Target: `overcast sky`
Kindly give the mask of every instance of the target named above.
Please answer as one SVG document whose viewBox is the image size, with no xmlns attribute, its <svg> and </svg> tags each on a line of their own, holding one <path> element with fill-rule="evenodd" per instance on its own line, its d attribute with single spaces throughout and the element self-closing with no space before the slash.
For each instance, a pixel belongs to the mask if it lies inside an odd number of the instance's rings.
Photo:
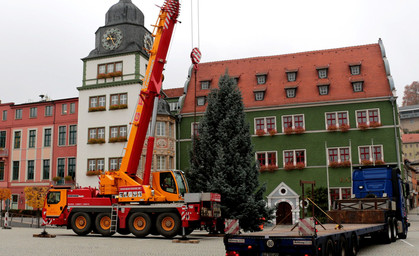
<svg viewBox="0 0 419 256">
<path fill-rule="evenodd" d="M 413 82 L 419 80 L 419 14 L 419 1 L 415 0 L 392 1 L 388 0 L 354 0 L 350 1 L 336 0 L 227 0 L 199 0 L 199 39 L 203 62 L 260 56 L 265 56 L 377 43 L 379 38 L 383 40 L 392 75 L 394 79 L 400 104 L 404 86 Z M 94 47 L 95 33 L 97 29 L 105 24 L 105 14 L 109 8 L 120 0 L 15 0 L 17 1 L 2 1 L 0 53 L 0 70 L 1 82 L 0 99 L 2 103 L 11 102 L 18 104 L 39 100 L 39 94 L 46 94 L 53 99 L 59 99 L 79 96 L 76 87 L 82 86 L 82 60 Z M 183 0 L 180 19 L 182 23 L 177 25 L 166 65 L 164 88 L 183 87 L 190 64 L 189 55 L 192 47 L 198 45 L 197 31 L 192 45 L 191 28 L 191 0 Z M 156 22 L 159 10 L 155 5 L 161 5 L 164 0 L 131 0 L 145 14 L 145 26 L 151 31 L 151 25 Z M 197 0 L 193 0 L 194 27 L 197 27 Z"/>
</svg>

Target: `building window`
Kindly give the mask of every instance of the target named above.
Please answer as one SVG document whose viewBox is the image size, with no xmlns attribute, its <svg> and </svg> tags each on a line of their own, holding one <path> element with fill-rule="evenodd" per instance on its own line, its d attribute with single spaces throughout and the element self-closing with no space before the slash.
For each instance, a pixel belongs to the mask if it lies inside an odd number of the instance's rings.
<svg viewBox="0 0 419 256">
<path fill-rule="evenodd" d="M 4 179 L 4 162 L 0 162 L 0 181 L 3 181 Z"/>
<path fill-rule="evenodd" d="M 206 99 L 206 97 L 202 96 L 204 97 L 198 97 L 196 98 L 197 102 L 197 106 L 201 106 L 205 105 Z"/>
<path fill-rule="evenodd" d="M 352 82 L 353 90 L 355 92 L 362 92 L 363 90 L 363 81 L 355 81 L 357 82 Z"/>
<path fill-rule="evenodd" d="M 15 112 L 15 119 L 22 119 L 22 109 L 16 109 Z"/>
<path fill-rule="evenodd" d="M 32 118 L 36 118 L 37 116 L 37 107 L 32 107 L 34 108 L 30 108 L 30 116 L 28 117 Z"/>
<path fill-rule="evenodd" d="M 112 106 L 119 106 L 119 108 L 123 108 L 122 107 L 126 108 L 127 106 L 127 93 L 123 93 L 119 94 L 113 94 L 109 97 L 111 97 L 111 108 L 112 110 Z"/>
<path fill-rule="evenodd" d="M 109 161 L 109 170 L 111 171 L 115 171 L 119 170 L 122 162 L 122 158 L 110 158 Z"/>
<path fill-rule="evenodd" d="M 103 78 L 109 78 L 122 75 L 122 62 L 112 62 L 114 63 L 110 63 L 102 64 L 98 65 L 98 79 Z M 104 76 L 105 74 L 109 74 L 108 76 Z"/>
<path fill-rule="evenodd" d="M 75 145 L 77 142 L 77 125 L 70 125 L 69 128 L 69 145 Z"/>
<path fill-rule="evenodd" d="M 170 111 L 174 111 L 179 109 L 179 102 L 171 102 L 169 103 Z"/>
<path fill-rule="evenodd" d="M 340 188 L 330 188 L 329 193 L 330 193 L 331 205 L 335 205 L 334 204 L 336 200 L 346 199 L 350 199 L 351 197 L 351 188 L 346 187 L 342 187 Z"/>
<path fill-rule="evenodd" d="M 318 85 L 319 95 L 328 95 L 329 91 L 329 85 Z"/>
<path fill-rule="evenodd" d="M 36 143 L 36 130 L 29 130 L 29 143 L 28 147 L 30 148 L 34 148 Z"/>
<path fill-rule="evenodd" d="M 345 162 L 350 161 L 350 151 L 348 147 L 341 147 L 337 148 L 329 148 L 328 151 L 328 158 L 329 164 L 332 162 L 337 162 L 341 163 Z"/>
<path fill-rule="evenodd" d="M 48 128 L 44 129 L 44 147 L 50 147 L 51 145 L 51 128 Z"/>
<path fill-rule="evenodd" d="M 264 99 L 265 91 L 256 91 L 254 92 L 255 100 L 256 101 L 262 101 Z"/>
<path fill-rule="evenodd" d="M 59 136 L 58 145 L 61 146 L 66 145 L 66 126 L 59 126 Z"/>
<path fill-rule="evenodd" d="M 156 135 L 159 136 L 166 136 L 166 123 L 164 122 L 158 122 L 160 121 L 156 122 Z"/>
<path fill-rule="evenodd" d="M 19 166 L 20 162 L 18 161 L 13 161 L 12 172 L 12 180 L 19 180 Z"/>
<path fill-rule="evenodd" d="M 112 126 L 114 127 L 110 127 L 110 142 L 126 141 L 127 137 L 127 126 Z"/>
<path fill-rule="evenodd" d="M 74 114 L 76 111 L 76 103 L 70 103 L 70 114 Z"/>
<path fill-rule="evenodd" d="M 27 180 L 34 180 L 34 160 L 28 160 L 27 163 Z"/>
<path fill-rule="evenodd" d="M 296 81 L 297 72 L 295 71 L 288 71 L 287 73 L 286 71 L 287 77 L 287 81 L 290 82 Z"/>
<path fill-rule="evenodd" d="M 91 171 L 97 171 L 95 170 L 103 171 L 104 169 L 104 159 L 102 158 L 98 159 L 88 159 L 88 170 Z"/>
<path fill-rule="evenodd" d="M 365 161 L 375 162 L 376 161 L 384 161 L 383 158 L 383 146 L 381 145 L 372 145 L 368 146 L 360 146 L 359 149 L 359 163 L 363 163 Z"/>
<path fill-rule="evenodd" d="M 5 148 L 6 144 L 6 131 L 0 131 L 0 148 L 3 149 Z"/>
<path fill-rule="evenodd" d="M 265 117 L 261 118 L 255 118 L 255 134 L 257 130 L 262 130 L 265 132 L 269 132 L 272 130 L 276 130 L 276 117 Z"/>
<path fill-rule="evenodd" d="M 351 75 L 357 75 L 361 74 L 360 69 L 361 66 L 359 65 L 351 65 L 350 68 Z"/>
<path fill-rule="evenodd" d="M 256 156 L 259 166 L 277 166 L 277 153 L 276 151 L 274 152 L 258 152 L 257 151 Z"/>
<path fill-rule="evenodd" d="M 191 136 L 199 136 L 199 123 L 197 122 L 193 123 L 191 123 Z"/>
<path fill-rule="evenodd" d="M 52 116 L 53 112 L 53 106 L 46 106 L 45 109 L 45 116 Z"/>
<path fill-rule="evenodd" d="M 166 169 L 166 156 L 157 155 L 156 158 L 157 166 L 157 170 L 161 170 Z"/>
<path fill-rule="evenodd" d="M 357 124 L 358 128 L 360 125 L 373 125 L 380 124 L 380 118 L 379 109 L 369 109 L 367 110 L 362 110 L 356 111 L 357 120 Z"/>
<path fill-rule="evenodd" d="M 62 115 L 66 115 L 67 113 L 67 104 L 62 104 L 61 107 L 61 113 Z"/>
<path fill-rule="evenodd" d="M 304 121 L 304 115 L 291 115 L 289 116 L 282 116 L 282 123 L 283 131 L 287 128 L 294 128 L 292 129 L 299 128 L 305 128 Z"/>
<path fill-rule="evenodd" d="M 289 165 L 304 164 L 305 167 L 306 163 L 305 150 L 285 150 L 287 151 L 283 151 L 284 167 L 286 166 L 284 165 Z"/>
<path fill-rule="evenodd" d="M 15 131 L 14 134 L 14 147 L 15 149 L 19 149 L 20 148 L 21 138 L 21 132 L 19 131 Z"/>
<path fill-rule="evenodd" d="M 295 98 L 296 96 L 296 88 L 285 88 L 286 93 L 286 97 L 289 98 Z"/>
<path fill-rule="evenodd" d="M 266 83 L 266 79 L 267 75 L 265 74 L 259 74 L 257 75 L 256 76 L 257 84 L 259 85 L 264 84 Z"/>
<path fill-rule="evenodd" d="M 65 158 L 58 158 L 57 163 L 57 176 L 60 177 L 64 178 L 65 176 Z"/>
<path fill-rule="evenodd" d="M 43 179 L 45 180 L 49 180 L 50 178 L 50 160 L 48 159 L 44 159 L 43 162 Z"/>
<path fill-rule="evenodd" d="M 322 68 L 317 70 L 318 72 L 318 78 L 320 79 L 324 79 L 328 77 L 328 69 L 326 68 Z"/>
<path fill-rule="evenodd" d="M 334 127 L 337 128 L 341 127 L 343 125 L 348 125 L 349 121 L 348 120 L 348 112 L 344 111 L 346 112 L 332 112 L 326 113 L 326 129 L 333 129 Z"/>
<path fill-rule="evenodd" d="M 206 90 L 210 89 L 210 81 L 202 81 L 200 82 L 201 88 L 201 90 Z"/>
<path fill-rule="evenodd" d="M 68 176 L 71 176 L 73 179 L 73 181 L 75 177 L 76 163 L 76 158 L 68 158 Z"/>
<path fill-rule="evenodd" d="M 106 110 L 106 96 L 94 96 L 89 98 L 89 112 L 94 111 Z"/>
<path fill-rule="evenodd" d="M 92 139 L 105 139 L 105 128 L 103 127 L 99 127 L 101 128 L 89 128 L 88 132 L 89 134 L 88 136 L 89 140 Z"/>
<path fill-rule="evenodd" d="M 7 120 L 7 110 L 3 110 L 2 115 L 2 120 L 5 121 Z"/>
</svg>

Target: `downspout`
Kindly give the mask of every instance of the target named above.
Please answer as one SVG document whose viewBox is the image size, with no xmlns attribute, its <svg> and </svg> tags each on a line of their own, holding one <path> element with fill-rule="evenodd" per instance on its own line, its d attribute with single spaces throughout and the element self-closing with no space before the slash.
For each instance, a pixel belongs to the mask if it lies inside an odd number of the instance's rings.
<svg viewBox="0 0 419 256">
<path fill-rule="evenodd" d="M 396 121 L 395 104 L 396 98 L 393 96 L 391 96 L 390 101 L 392 105 L 393 113 L 394 130 L 395 136 L 395 142 L 396 148 L 397 160 L 398 168 L 402 171 L 401 166 L 400 151 L 399 138 L 397 134 L 397 128 Z"/>
<path fill-rule="evenodd" d="M 328 154 L 327 141 L 325 141 L 326 160 L 326 169 L 327 187 L 328 203 L 328 209 L 330 212 L 331 208 L 331 203 L 330 188 L 329 173 L 328 158 Z"/>
</svg>

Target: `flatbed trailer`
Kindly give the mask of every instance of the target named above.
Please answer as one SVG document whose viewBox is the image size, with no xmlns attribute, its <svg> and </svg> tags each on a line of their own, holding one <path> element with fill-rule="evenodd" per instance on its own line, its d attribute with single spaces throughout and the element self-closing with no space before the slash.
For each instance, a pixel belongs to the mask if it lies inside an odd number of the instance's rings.
<svg viewBox="0 0 419 256">
<path fill-rule="evenodd" d="M 276 226 L 271 230 L 265 230 L 260 232 L 248 233 L 237 235 L 225 235 L 224 242 L 227 256 L 268 256 L 291 255 L 356 255 L 359 249 L 359 241 L 361 237 L 377 234 L 389 235 L 387 224 L 344 224 L 342 229 L 337 229 L 337 225 L 331 224 L 316 225 L 316 235 L 310 236 L 301 236 L 296 228 L 292 230 L 292 226 L 280 227 Z"/>
</svg>

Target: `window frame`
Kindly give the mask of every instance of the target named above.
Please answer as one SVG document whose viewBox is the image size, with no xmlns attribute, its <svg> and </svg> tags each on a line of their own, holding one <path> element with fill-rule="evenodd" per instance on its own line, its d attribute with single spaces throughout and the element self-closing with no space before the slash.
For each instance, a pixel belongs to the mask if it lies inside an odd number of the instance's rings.
<svg viewBox="0 0 419 256">
<path fill-rule="evenodd" d="M 76 145 L 77 143 L 77 125 L 69 125 L 69 133 L 68 144 L 71 145 Z M 72 130 L 72 128 L 75 128 L 75 130 Z"/>
<path fill-rule="evenodd" d="M 364 81 L 352 81 L 351 83 L 353 88 L 353 92 L 363 92 L 364 90 Z"/>
<path fill-rule="evenodd" d="M 67 142 L 67 126 L 59 126 L 58 129 L 58 146 L 66 146 Z M 65 129 L 62 129 L 63 128 Z M 65 131 L 62 131 L 63 130 Z"/>
<path fill-rule="evenodd" d="M 105 170 L 104 159 L 105 158 L 91 158 L 87 159 L 87 170 L 92 171 L 99 171 L 97 170 L 103 171 Z M 89 168 L 91 167 L 90 162 L 93 161 L 94 161 L 95 164 L 94 165 L 95 168 L 93 169 Z M 100 161 L 103 161 L 103 169 L 98 169 L 100 165 L 99 164 Z"/>
<path fill-rule="evenodd" d="M 18 130 L 19 131 L 14 131 L 13 136 L 14 140 L 13 141 L 14 149 L 20 149 L 21 147 L 21 141 L 22 131 Z"/>
<path fill-rule="evenodd" d="M 297 72 L 299 71 L 286 71 L 287 81 L 288 82 L 295 82 L 297 79 Z"/>
<path fill-rule="evenodd" d="M 29 118 L 37 118 L 37 107 L 32 107 L 28 110 L 30 110 L 29 113 Z"/>
<path fill-rule="evenodd" d="M 20 174 L 20 161 L 12 161 L 12 171 L 11 180 L 14 181 L 18 181 L 20 177 L 19 178 Z"/>
<path fill-rule="evenodd" d="M 44 116 L 47 117 L 52 116 L 53 114 L 53 106 L 51 105 L 47 106 L 45 106 L 45 112 Z"/>
<path fill-rule="evenodd" d="M 56 176 L 64 178 L 66 175 L 65 170 L 66 162 L 66 158 L 57 158 L 57 169 L 56 169 L 57 171 Z M 62 174 L 62 176 L 59 175 Z M 60 169 L 61 168 L 63 169 Z"/>
<path fill-rule="evenodd" d="M 283 167 L 285 167 L 288 162 L 287 162 L 284 160 L 289 159 L 289 156 L 286 157 L 286 153 L 288 152 L 292 152 L 293 165 L 295 166 L 296 164 L 301 163 L 301 161 L 297 161 L 298 155 L 297 157 L 297 152 L 303 152 L 304 162 L 304 166 L 307 166 L 307 153 L 306 149 L 294 149 L 290 150 L 283 150 Z"/>
<path fill-rule="evenodd" d="M 200 96 L 196 97 L 196 102 L 197 106 L 204 106 L 206 103 L 206 97 L 204 96 Z"/>
<path fill-rule="evenodd" d="M 361 164 L 363 160 L 367 160 L 373 162 L 373 163 L 378 160 L 383 161 L 384 161 L 384 148 L 382 144 L 377 144 L 379 145 L 364 145 L 358 146 L 358 156 L 359 164 Z M 364 148 L 368 148 L 369 152 L 368 151 L 369 157 L 369 159 L 362 159 L 361 156 L 361 149 Z M 380 148 L 381 159 L 375 159 L 375 154 L 376 156 L 375 150 L 376 148 Z"/>
<path fill-rule="evenodd" d="M 191 122 L 191 138 L 195 136 L 199 136 L 199 122 Z"/>
<path fill-rule="evenodd" d="M 256 135 L 257 130 L 262 130 L 262 129 L 258 129 L 258 125 L 260 127 L 261 123 L 259 124 L 258 124 L 258 120 L 259 120 L 263 121 L 262 125 L 263 125 L 263 130 L 264 132 L 268 132 L 275 129 L 276 131 L 277 129 L 277 127 L 276 116 L 267 116 L 265 117 L 255 117 L 254 120 L 254 132 Z M 268 120 L 272 120 L 272 118 L 274 122 L 273 123 L 274 127 L 272 127 L 268 128 Z M 270 125 L 272 125 L 271 123 Z"/>
<path fill-rule="evenodd" d="M 88 128 L 88 140 L 93 139 L 105 139 L 105 127 L 91 127 L 93 128 Z M 95 134 L 94 138 L 90 136 L 91 132 L 91 130 L 95 130 Z M 100 132 L 103 128 L 103 137 L 99 137 L 99 130 Z"/>
<path fill-rule="evenodd" d="M 108 74 L 116 72 L 122 72 L 123 70 L 123 61 L 117 61 L 113 62 L 105 63 L 98 64 L 97 69 L 97 74 Z M 102 72 L 101 73 L 100 68 L 102 65 L 104 68 L 104 72 Z M 118 65 L 118 64 L 122 64 L 120 66 L 120 70 L 117 69 Z M 108 71 L 110 70 L 109 66 L 113 66 L 112 71 Z"/>
<path fill-rule="evenodd" d="M 15 109 L 15 120 L 21 120 L 22 118 L 23 113 L 23 109 Z"/>
<path fill-rule="evenodd" d="M 297 88 L 295 87 L 291 87 L 293 88 L 285 88 L 286 94 L 286 98 L 295 98 L 296 96 L 296 92 Z"/>
<path fill-rule="evenodd" d="M 72 177 L 73 179 L 73 181 L 76 173 L 76 158 L 74 157 L 69 157 L 67 160 L 67 175 Z"/>
<path fill-rule="evenodd" d="M 203 90 L 208 90 L 212 87 L 210 86 L 211 82 L 210 80 L 209 80 L 202 80 L 204 81 L 200 81 L 200 89 Z"/>
<path fill-rule="evenodd" d="M 126 137 L 127 139 L 127 126 L 125 125 L 121 125 L 119 126 L 113 126 L 109 127 L 109 136 L 110 140 L 112 138 L 117 138 Z M 116 135 L 118 136 L 113 136 L 112 131 L 113 129 L 117 129 Z M 125 128 L 125 134 L 124 136 L 122 131 L 121 133 L 121 128 Z M 102 128 L 101 126 L 100 128 Z"/>
<path fill-rule="evenodd" d="M 321 96 L 328 95 L 329 93 L 329 89 L 330 85 L 328 84 L 324 84 L 316 86 L 318 87 L 319 95 Z"/>
<path fill-rule="evenodd" d="M 66 115 L 68 112 L 68 107 L 66 103 L 63 103 L 61 106 L 61 115 Z"/>
<path fill-rule="evenodd" d="M 334 120 L 335 123 L 333 124 L 338 128 L 342 126 L 342 124 L 350 125 L 349 122 L 349 112 L 347 111 L 338 111 L 334 112 L 325 112 L 325 125 L 326 129 L 330 129 L 329 128 L 328 120 L 333 120 L 328 118 L 328 115 L 334 114 L 335 117 Z M 346 123 L 344 123 L 340 124 L 340 120 L 345 120 L 345 119 L 339 117 L 339 114 L 344 114 L 342 113 L 346 114 L 346 119 Z"/>
<path fill-rule="evenodd" d="M 116 171 L 119 170 L 122 162 L 122 157 L 113 157 L 108 159 L 109 165 L 108 164 L 109 171 L 114 171 L 112 170 Z M 112 168 L 113 166 L 113 165 L 112 161 L 116 161 L 116 168 Z"/>
<path fill-rule="evenodd" d="M 3 110 L 2 113 L 2 121 L 7 121 L 7 113 L 8 111 L 7 110 Z"/>
<path fill-rule="evenodd" d="M 351 75 L 360 75 L 361 73 L 361 64 L 357 64 L 353 65 L 349 65 Z M 354 72 L 357 71 L 359 72 Z"/>
<path fill-rule="evenodd" d="M 34 129 L 32 129 L 28 131 L 28 148 L 35 148 L 36 146 L 36 130 Z"/>
<path fill-rule="evenodd" d="M 6 148 L 7 136 L 7 131 L 3 131 L 5 130 L 1 131 L 0 132 L 0 148 L 4 148 L 2 149 Z"/>
<path fill-rule="evenodd" d="M 35 180 L 35 160 L 27 160 L 27 167 L 26 180 Z"/>
<path fill-rule="evenodd" d="M 52 141 L 52 128 L 44 128 L 43 133 L 44 137 L 43 135 L 43 147 L 51 147 Z M 47 129 L 49 132 L 49 134 L 46 133 Z"/>
<path fill-rule="evenodd" d="M 295 124 L 296 124 L 296 117 L 298 117 L 302 116 L 302 120 L 303 126 L 297 126 L 305 129 L 305 114 L 294 114 L 292 115 L 283 115 L 282 114 L 281 119 L 282 130 L 283 134 L 286 128 L 290 128 L 294 129 L 297 128 Z M 291 122 L 292 122 L 291 127 L 285 127 L 285 125 L 284 118 L 288 118 L 291 117 Z M 289 122 L 287 121 L 286 123 L 291 123 Z M 299 119 L 298 122 L 300 122 Z"/>
<path fill-rule="evenodd" d="M 265 92 L 266 91 L 254 91 L 254 95 L 255 101 L 262 101 L 264 100 Z"/>
<path fill-rule="evenodd" d="M 49 180 L 51 175 L 50 176 L 51 168 L 51 163 L 50 159 L 43 159 L 42 166 L 42 179 L 45 180 Z M 49 164 L 46 164 L 47 163 Z"/>
<path fill-rule="evenodd" d="M 264 166 L 268 167 L 270 165 L 278 166 L 278 152 L 276 151 L 256 151 L 255 154 L 256 163 L 258 163 L 260 167 L 263 166 Z M 259 160 L 260 160 L 259 156 L 260 156 L 263 155 L 265 163 L 263 164 L 261 164 Z M 272 160 L 275 160 L 275 163 L 272 163 Z M 274 153 L 274 158 L 272 158 L 272 157 Z M 271 164 L 270 163 L 271 161 Z"/>
<path fill-rule="evenodd" d="M 349 146 L 344 146 L 340 147 L 331 147 L 327 148 L 327 162 L 328 166 L 331 162 L 336 162 L 341 163 L 345 161 L 349 161 L 352 162 L 352 160 L 351 151 Z M 330 150 L 336 150 L 337 156 L 336 154 L 337 160 L 338 161 L 331 161 L 330 156 Z M 348 150 L 348 159 L 346 160 L 342 160 L 342 155 L 346 155 L 347 154 L 342 154 L 341 150 Z"/>
<path fill-rule="evenodd" d="M 156 136 L 166 136 L 167 132 L 166 134 L 166 122 L 162 121 L 157 121 L 156 124 Z"/>
<path fill-rule="evenodd" d="M 266 84 L 267 78 L 267 74 L 256 74 L 256 81 L 257 85 L 261 85 Z"/>
<path fill-rule="evenodd" d="M 129 93 L 124 92 L 126 93 L 121 93 L 111 94 L 110 97 L 110 106 L 116 106 L 123 105 L 127 105 L 128 101 L 128 97 L 127 94 Z M 113 97 L 117 96 L 115 97 L 117 97 L 116 103 L 114 103 Z M 125 96 L 125 104 L 121 98 L 123 96 Z"/>
<path fill-rule="evenodd" d="M 365 124 L 369 126 L 371 124 L 370 117 L 370 111 L 377 111 L 377 115 L 378 121 L 376 122 L 381 123 L 381 116 L 380 109 L 378 108 L 373 108 L 369 109 L 366 109 L 356 110 L 355 113 L 357 127 L 358 129 L 360 124 Z M 360 112 L 365 112 L 366 114 L 365 118 L 367 122 L 363 123 L 358 122 L 358 113 Z"/>
<path fill-rule="evenodd" d="M 317 70 L 318 74 L 318 78 L 321 79 L 327 79 L 328 77 L 328 68 L 318 68 Z"/>
<path fill-rule="evenodd" d="M 73 114 L 76 112 L 76 103 L 74 102 L 72 103 L 70 103 L 70 112 L 68 113 Z"/>
</svg>

